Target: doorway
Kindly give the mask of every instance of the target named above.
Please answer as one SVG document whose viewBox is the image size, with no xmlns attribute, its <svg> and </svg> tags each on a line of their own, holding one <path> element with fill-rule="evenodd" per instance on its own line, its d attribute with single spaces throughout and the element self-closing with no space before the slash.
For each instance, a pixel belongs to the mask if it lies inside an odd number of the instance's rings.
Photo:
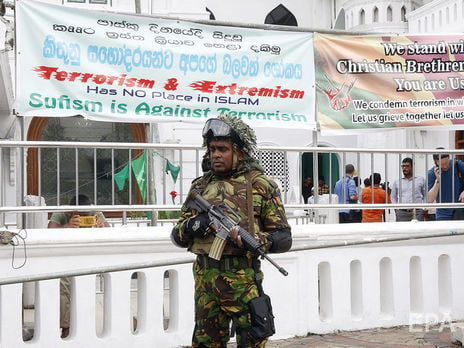
<svg viewBox="0 0 464 348">
<path fill-rule="evenodd" d="M 76 191 L 76 167 L 79 167 L 78 179 L 79 192 L 87 195 L 94 204 L 112 204 L 113 200 L 115 204 L 126 204 L 141 203 L 141 199 L 134 180 L 132 190 L 137 193 L 133 196 L 134 202 L 128 202 L 128 189 L 127 184 L 124 190 L 115 192 L 115 197 L 110 196 L 112 182 L 111 177 L 112 170 L 111 163 L 111 149 L 100 149 L 94 153 L 92 149 L 84 149 L 78 152 L 73 149 L 60 149 L 59 156 L 56 148 L 44 148 L 39 152 L 37 148 L 29 148 L 28 152 L 27 167 L 27 186 L 28 194 L 44 196 L 47 205 L 58 205 L 67 204 Z M 80 116 L 74 117 L 34 117 L 28 129 L 27 140 L 56 141 L 112 142 L 146 142 L 145 124 L 134 124 L 90 121 Z M 114 154 L 115 158 L 115 171 L 128 162 L 128 150 L 116 150 Z M 132 159 L 138 154 L 135 150 Z M 60 164 L 56 161 L 60 157 Z"/>
<path fill-rule="evenodd" d="M 323 177 L 326 183 L 329 187 L 331 192 L 333 192 L 334 185 L 340 179 L 339 160 L 337 154 L 318 152 L 317 164 L 318 176 L 319 178 Z M 302 180 L 309 176 L 313 178 L 313 184 L 314 182 L 315 173 L 314 162 L 314 152 L 305 152 L 302 156 L 302 174 L 301 176 Z"/>
</svg>

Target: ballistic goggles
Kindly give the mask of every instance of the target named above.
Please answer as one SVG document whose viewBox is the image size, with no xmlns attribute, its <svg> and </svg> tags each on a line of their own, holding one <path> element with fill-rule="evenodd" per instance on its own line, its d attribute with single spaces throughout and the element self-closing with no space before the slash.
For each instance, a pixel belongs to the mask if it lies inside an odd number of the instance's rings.
<svg viewBox="0 0 464 348">
<path fill-rule="evenodd" d="M 202 133 L 203 138 L 208 142 L 213 138 L 219 137 L 226 138 L 231 138 L 235 143 L 241 147 L 243 147 L 243 142 L 233 128 L 223 121 L 219 119 L 214 118 L 212 119 L 208 119 L 205 124 Z"/>
</svg>

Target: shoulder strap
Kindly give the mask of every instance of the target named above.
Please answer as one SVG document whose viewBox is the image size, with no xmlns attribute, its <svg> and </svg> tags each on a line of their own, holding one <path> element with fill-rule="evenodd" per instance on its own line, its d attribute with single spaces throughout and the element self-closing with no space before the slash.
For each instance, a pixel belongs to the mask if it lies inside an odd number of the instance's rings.
<svg viewBox="0 0 464 348">
<path fill-rule="evenodd" d="M 251 220 L 249 224 L 250 234 L 255 235 L 254 213 L 253 204 L 253 200 L 252 183 L 256 177 L 259 175 L 253 175 L 253 172 L 248 172 L 246 174 L 245 173 L 247 193 L 246 191 L 247 202 L 248 218 Z"/>
<path fill-rule="evenodd" d="M 245 174 L 247 189 L 247 200 L 248 216 L 251 220 L 249 224 L 249 230 L 250 234 L 255 235 L 254 213 L 253 204 L 253 200 L 252 183 L 261 173 L 257 172 L 253 173 L 254 172 L 248 172 Z M 254 279 L 257 286 L 258 290 L 260 296 L 264 295 L 264 291 L 262 285 L 262 280 L 260 272 L 260 260 L 257 258 L 252 258 L 252 266 L 254 270 Z"/>
</svg>

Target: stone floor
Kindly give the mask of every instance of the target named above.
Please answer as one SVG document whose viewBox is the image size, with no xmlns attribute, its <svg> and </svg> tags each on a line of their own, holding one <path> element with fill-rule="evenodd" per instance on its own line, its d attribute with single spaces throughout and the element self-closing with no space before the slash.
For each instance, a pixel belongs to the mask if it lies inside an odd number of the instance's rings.
<svg viewBox="0 0 464 348">
<path fill-rule="evenodd" d="M 340 332 L 332 334 L 320 335 L 310 335 L 306 337 L 293 338 L 282 340 L 270 340 L 265 348 L 354 348 L 358 347 L 371 348 L 383 348 L 387 347 L 396 348 L 409 348 L 413 347 L 432 348 L 436 347 L 447 348 L 461 347 L 460 342 L 453 342 L 452 334 L 453 326 L 448 326 L 444 327 L 436 326 L 428 328 L 415 328 L 411 329 L 408 325 L 403 327 L 385 328 L 347 332 Z"/>
</svg>

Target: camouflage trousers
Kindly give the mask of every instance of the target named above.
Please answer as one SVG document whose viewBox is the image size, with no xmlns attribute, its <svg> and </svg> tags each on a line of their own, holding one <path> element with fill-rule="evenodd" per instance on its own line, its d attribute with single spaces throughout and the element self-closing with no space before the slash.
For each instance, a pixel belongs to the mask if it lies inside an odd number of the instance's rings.
<svg viewBox="0 0 464 348">
<path fill-rule="evenodd" d="M 222 271 L 217 268 L 201 268 L 198 263 L 194 261 L 193 270 L 195 285 L 195 327 L 192 340 L 192 348 L 226 348 L 230 337 L 229 329 L 232 319 L 236 322 L 237 347 L 244 348 L 264 348 L 268 339 L 257 340 L 250 335 L 247 330 L 251 325 L 250 313 L 248 307 L 248 302 L 259 295 L 257 287 L 254 281 L 254 270 L 251 268 Z"/>
</svg>

